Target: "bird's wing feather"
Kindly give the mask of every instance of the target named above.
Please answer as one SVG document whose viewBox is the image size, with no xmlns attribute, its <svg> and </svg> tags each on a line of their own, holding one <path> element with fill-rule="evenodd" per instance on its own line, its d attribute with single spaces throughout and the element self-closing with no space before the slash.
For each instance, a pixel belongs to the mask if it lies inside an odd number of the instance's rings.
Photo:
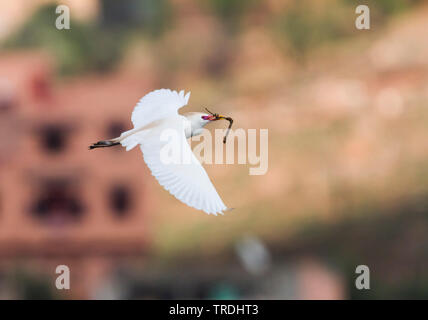
<svg viewBox="0 0 428 320">
<path fill-rule="evenodd" d="M 190 96 L 190 91 L 185 96 L 184 90 L 179 92 L 168 89 L 159 89 L 146 94 L 137 104 L 132 113 L 131 119 L 135 128 L 138 128 L 146 125 L 154 121 L 170 116 L 177 115 L 179 109 L 187 104 Z"/>
<path fill-rule="evenodd" d="M 179 200 L 188 205 L 197 209 L 202 210 L 209 214 L 223 213 L 227 209 L 217 192 L 206 172 L 193 153 L 185 137 L 184 128 L 187 119 L 182 116 L 179 115 L 167 118 L 155 129 L 139 135 L 140 145 L 144 159 L 153 175 L 161 185 Z M 166 163 L 165 159 L 160 159 L 165 153 L 167 144 L 171 147 L 179 145 L 179 158 L 188 160 L 187 162 L 179 161 L 172 163 Z M 162 132 L 167 129 L 171 132 L 176 133 L 175 140 L 165 141 L 161 141 Z"/>
</svg>

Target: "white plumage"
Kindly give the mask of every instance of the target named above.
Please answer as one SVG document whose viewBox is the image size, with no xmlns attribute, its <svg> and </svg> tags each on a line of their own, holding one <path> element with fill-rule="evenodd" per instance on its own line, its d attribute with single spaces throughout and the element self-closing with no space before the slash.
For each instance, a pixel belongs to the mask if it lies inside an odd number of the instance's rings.
<svg viewBox="0 0 428 320">
<path fill-rule="evenodd" d="M 209 214 L 223 213 L 227 209 L 217 192 L 206 172 L 193 153 L 186 139 L 192 136 L 200 134 L 206 124 L 217 119 L 205 113 L 190 113 L 183 116 L 178 114 L 178 110 L 187 104 L 190 96 L 190 91 L 185 96 L 184 91 L 177 92 L 167 89 L 161 89 L 150 92 L 140 100 L 133 111 L 131 119 L 135 128 L 122 133 L 120 137 L 109 141 L 116 144 L 120 143 L 127 151 L 139 145 L 144 159 L 152 174 L 162 186 L 183 203 Z M 174 130 L 177 134 L 178 139 L 176 142 L 180 144 L 181 155 L 182 159 L 187 159 L 190 161 L 175 163 L 164 163 L 161 159 L 161 151 L 169 141 L 161 141 L 161 134 L 167 130 Z"/>
</svg>

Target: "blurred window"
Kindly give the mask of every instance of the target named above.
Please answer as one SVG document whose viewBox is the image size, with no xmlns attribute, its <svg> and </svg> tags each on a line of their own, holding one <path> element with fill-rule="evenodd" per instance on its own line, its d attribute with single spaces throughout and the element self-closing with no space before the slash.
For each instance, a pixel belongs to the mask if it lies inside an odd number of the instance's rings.
<svg viewBox="0 0 428 320">
<path fill-rule="evenodd" d="M 5 96 L 0 96 L 0 112 L 2 113 L 11 111 L 16 104 L 16 101 L 15 101 L 9 97 Z"/>
<path fill-rule="evenodd" d="M 108 138 L 114 138 L 120 136 L 121 133 L 127 130 L 124 122 L 117 121 L 113 121 L 108 125 L 106 134 Z"/>
<path fill-rule="evenodd" d="M 109 204 L 111 209 L 115 216 L 122 218 L 127 216 L 132 206 L 131 195 L 130 189 L 124 185 L 116 185 L 111 188 L 108 196 Z"/>
<path fill-rule="evenodd" d="M 50 98 L 51 97 L 50 86 L 50 85 L 47 74 L 42 73 L 38 73 L 33 76 L 31 83 L 31 88 L 35 99 L 40 100 L 46 100 Z"/>
<path fill-rule="evenodd" d="M 16 91 L 10 80 L 6 78 L 2 77 L 0 77 L 0 113 L 4 113 L 9 112 L 17 106 L 18 99 Z"/>
<path fill-rule="evenodd" d="M 59 125 L 45 125 L 41 130 L 41 143 L 44 150 L 51 153 L 58 153 L 64 150 L 66 146 L 66 140 L 68 133 L 68 129 L 64 128 Z"/>
<path fill-rule="evenodd" d="M 35 198 L 31 207 L 31 212 L 33 216 L 44 223 L 52 225 L 60 225 L 72 223 L 79 221 L 85 210 L 81 200 L 75 191 L 66 180 L 58 180 L 50 181 L 41 185 L 39 192 Z"/>
</svg>

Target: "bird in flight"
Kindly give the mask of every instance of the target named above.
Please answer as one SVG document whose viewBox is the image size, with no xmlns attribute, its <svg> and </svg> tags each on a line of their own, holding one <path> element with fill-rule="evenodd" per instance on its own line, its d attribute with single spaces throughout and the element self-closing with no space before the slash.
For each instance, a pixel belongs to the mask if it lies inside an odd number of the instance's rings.
<svg viewBox="0 0 428 320">
<path fill-rule="evenodd" d="M 89 149 L 122 145 L 128 151 L 139 145 L 144 159 L 152 174 L 163 187 L 179 200 L 189 206 L 213 215 L 221 214 L 228 209 L 222 201 L 205 170 L 195 156 L 187 142 L 188 138 L 201 134 L 205 125 L 213 121 L 224 119 L 230 123 L 223 142 L 225 142 L 233 121 L 230 117 L 226 117 L 215 113 L 192 112 L 181 115 L 177 111 L 187 104 L 190 96 L 190 91 L 186 95 L 183 90 L 179 92 L 168 89 L 160 89 L 151 92 L 144 96 L 137 104 L 132 113 L 131 120 L 134 126 L 131 130 L 123 132 L 119 137 L 113 139 L 100 141 L 91 145 Z M 180 145 L 181 159 L 190 159 L 185 164 L 184 161 L 168 163 L 162 158 L 165 147 L 168 142 L 161 137 L 165 130 L 173 130 L 178 138 L 173 142 Z"/>
</svg>

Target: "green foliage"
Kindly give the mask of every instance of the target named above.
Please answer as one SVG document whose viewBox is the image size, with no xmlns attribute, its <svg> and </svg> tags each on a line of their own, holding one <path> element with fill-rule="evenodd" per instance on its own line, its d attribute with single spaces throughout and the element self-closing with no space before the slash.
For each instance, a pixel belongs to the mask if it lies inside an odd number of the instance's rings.
<svg viewBox="0 0 428 320">
<path fill-rule="evenodd" d="M 19 299 L 28 300 L 48 300 L 57 299 L 58 297 L 52 288 L 52 283 L 46 275 L 30 272 L 29 270 L 18 267 L 16 271 L 12 274 L 9 280 L 13 286 L 13 288 L 16 288 Z"/>
<path fill-rule="evenodd" d="M 55 56 L 58 64 L 60 74 L 68 74 L 77 73 L 85 71 L 104 71 L 109 70 L 120 57 L 122 47 L 124 43 L 123 35 L 103 32 L 98 26 L 83 24 L 72 20 L 70 23 L 71 29 L 58 30 L 55 26 L 55 7 L 50 4 L 41 8 L 20 30 L 7 40 L 3 45 L 7 48 L 22 48 L 39 47 L 48 49 Z"/>
<path fill-rule="evenodd" d="M 274 29 L 281 40 L 286 41 L 288 45 L 290 52 L 296 56 L 305 56 L 309 50 L 323 43 L 343 38 L 353 32 L 354 25 L 348 22 L 353 20 L 353 11 L 347 10 L 343 6 L 336 3 L 322 8 L 322 10 L 312 10 L 308 1 L 300 1 L 295 3 L 282 14 L 278 18 L 274 23 Z"/>
<path fill-rule="evenodd" d="M 367 1 L 363 3 L 357 3 L 353 0 L 339 0 L 325 1 L 325 5 L 320 5 L 314 6 L 312 0 L 294 0 L 277 18 L 273 23 L 273 29 L 278 38 L 285 44 L 287 51 L 297 57 L 304 58 L 310 50 L 320 45 L 347 38 L 358 33 L 355 27 L 354 22 L 356 17 L 355 10 L 358 4 L 365 4 L 369 6 L 371 15 L 371 21 L 372 25 L 380 26 L 385 22 L 388 17 L 401 12 L 421 2 L 421 0 L 377 0 Z"/>
<path fill-rule="evenodd" d="M 376 11 L 377 9 L 381 14 L 385 15 L 388 15 L 400 12 L 404 10 L 408 6 L 410 1 L 406 0 L 377 0 L 372 3 L 368 4 L 374 6 Z"/>
<path fill-rule="evenodd" d="M 361 4 L 368 5 L 371 10 L 375 10 L 380 16 L 386 16 L 399 13 L 409 8 L 414 5 L 416 5 L 422 2 L 422 0 L 369 0 L 356 4 L 355 0 L 341 0 L 347 5 L 356 7 L 356 5 Z"/>
<path fill-rule="evenodd" d="M 124 29 L 128 31 L 140 31 L 147 35 L 157 37 L 168 27 L 172 18 L 172 11 L 168 0 L 128 0 L 125 2 L 114 0 L 104 0 L 101 2 L 102 6 L 102 26 L 109 29 Z"/>
<path fill-rule="evenodd" d="M 333 263 L 341 272 L 347 285 L 349 298 L 354 299 L 426 299 L 428 295 L 428 278 L 426 274 L 427 245 L 425 240 L 428 228 L 427 220 L 428 214 L 427 197 L 425 193 L 407 198 L 394 204 L 377 202 L 367 207 L 366 200 L 350 202 L 349 192 L 343 192 L 342 197 L 346 198 L 347 205 L 342 208 L 348 217 L 334 222 L 323 223 L 318 220 L 308 224 L 294 236 L 295 241 L 291 240 L 291 246 L 306 254 L 318 255 L 325 260 Z M 355 285 L 355 281 L 358 276 L 355 272 L 356 266 L 364 264 L 370 267 L 370 290 L 358 290 Z M 349 216 L 349 211 L 353 211 L 353 217 Z"/>
<path fill-rule="evenodd" d="M 247 13 L 249 9 L 253 8 L 260 0 L 204 0 L 208 5 L 217 15 L 227 27 L 231 30 L 235 30 L 239 24 L 241 19 L 245 13 Z"/>
<path fill-rule="evenodd" d="M 141 25 L 150 35 L 154 36 L 158 36 L 169 26 L 171 21 L 173 17 L 171 8 L 167 0 L 146 0 L 142 2 L 141 13 Z"/>
<path fill-rule="evenodd" d="M 120 59 L 123 51 L 132 35 L 136 33 L 140 35 L 156 37 L 165 29 L 170 19 L 169 8 L 166 0 L 157 1 L 153 0 L 143 1 L 138 0 L 129 2 L 129 6 L 124 6 L 122 2 L 114 2 L 121 5 L 126 11 L 116 13 L 115 7 L 110 0 L 102 2 L 102 10 L 100 23 L 87 24 L 71 19 L 70 24 L 71 29 L 58 30 L 55 26 L 55 21 L 58 16 L 55 12 L 55 5 L 47 5 L 42 7 L 14 34 L 2 45 L 7 48 L 30 48 L 34 47 L 45 48 L 53 54 L 57 60 L 59 73 L 65 75 L 94 71 L 102 72 L 111 70 Z"/>
</svg>

